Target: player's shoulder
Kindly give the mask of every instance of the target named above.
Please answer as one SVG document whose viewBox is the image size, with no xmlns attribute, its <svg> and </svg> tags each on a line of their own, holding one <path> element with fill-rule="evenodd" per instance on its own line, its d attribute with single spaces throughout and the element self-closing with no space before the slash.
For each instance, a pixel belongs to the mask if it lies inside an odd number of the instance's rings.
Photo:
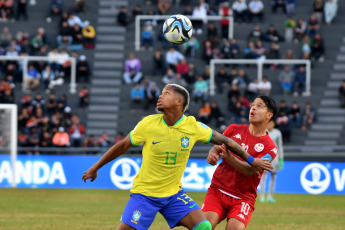
<svg viewBox="0 0 345 230">
<path fill-rule="evenodd" d="M 235 130 L 238 131 L 247 130 L 249 125 L 243 124 L 233 124 L 229 125 L 227 129 Z"/>
<path fill-rule="evenodd" d="M 149 115 L 143 118 L 141 121 L 146 122 L 150 122 L 155 120 L 159 120 L 162 119 L 163 114 L 151 114 L 153 115 Z"/>
<path fill-rule="evenodd" d="M 265 137 L 265 147 L 267 151 L 271 151 L 275 153 L 276 155 L 277 153 L 277 148 L 274 142 L 268 134 Z"/>
</svg>

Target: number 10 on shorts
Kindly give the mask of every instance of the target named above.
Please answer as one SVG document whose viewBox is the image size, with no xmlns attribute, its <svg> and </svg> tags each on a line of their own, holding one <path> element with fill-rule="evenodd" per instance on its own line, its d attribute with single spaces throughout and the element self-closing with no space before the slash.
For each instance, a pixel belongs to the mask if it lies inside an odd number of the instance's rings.
<svg viewBox="0 0 345 230">
<path fill-rule="evenodd" d="M 245 214 L 243 215 L 248 215 L 250 208 L 249 204 L 244 202 L 241 202 L 242 206 L 241 209 L 241 213 Z"/>
</svg>

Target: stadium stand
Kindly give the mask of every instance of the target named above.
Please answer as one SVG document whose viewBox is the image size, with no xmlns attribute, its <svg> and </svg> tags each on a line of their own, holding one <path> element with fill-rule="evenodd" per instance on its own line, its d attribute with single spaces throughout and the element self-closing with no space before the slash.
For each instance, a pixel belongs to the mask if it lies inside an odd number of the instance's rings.
<svg viewBox="0 0 345 230">
<path fill-rule="evenodd" d="M 124 70 L 124 63 L 129 53 L 133 53 L 141 62 L 141 71 L 143 75 L 142 87 L 149 87 L 149 81 L 154 81 L 160 90 L 164 85 L 162 80 L 164 73 L 153 74 L 153 57 L 156 50 L 161 50 L 163 58 L 168 50 L 168 45 L 161 36 L 161 29 L 162 21 L 142 22 L 147 27 L 152 28 L 154 38 L 153 43 L 153 49 L 143 47 L 139 52 L 134 50 L 134 23 L 133 14 L 148 14 L 153 15 L 158 10 L 157 1 L 121 0 L 109 0 L 91 1 L 85 1 L 87 5 L 87 12 L 78 14 L 84 23 L 85 19 L 96 29 L 96 37 L 93 45 L 94 49 L 84 48 L 76 51 L 78 56 L 87 61 L 91 70 L 90 82 L 80 82 L 76 87 L 81 96 L 69 93 L 69 83 L 65 81 L 62 86 L 55 87 L 55 94 L 57 98 L 63 94 L 67 95 L 68 106 L 73 114 L 77 114 L 85 128 L 85 140 L 91 137 L 96 140 L 106 133 L 110 140 L 114 140 L 118 135 L 127 134 L 142 117 L 155 112 L 154 106 L 135 110 L 131 109 L 131 90 L 133 86 L 124 84 L 122 77 Z M 338 90 L 345 75 L 344 59 L 345 45 L 345 36 L 342 28 L 345 17 L 344 11 L 345 3 L 338 0 L 338 13 L 334 20 L 331 24 L 322 23 L 320 31 L 325 47 L 325 60 L 313 61 L 311 88 L 312 93 L 310 97 L 287 95 L 282 94 L 278 75 L 284 69 L 280 66 L 268 66 L 264 69 L 264 73 L 272 85 L 271 94 L 278 104 L 282 99 L 286 101 L 289 107 L 296 100 L 302 110 L 307 102 L 311 102 L 316 114 L 316 118 L 312 124 L 304 126 L 311 120 L 301 118 L 302 122 L 301 127 L 292 128 L 291 142 L 285 145 L 287 151 L 337 151 L 337 146 L 345 146 L 345 133 L 344 129 L 345 121 L 345 110 L 341 108 L 338 99 Z M 59 33 L 58 27 L 59 17 L 55 15 L 51 15 L 51 21 L 47 20 L 49 1 L 37 0 L 37 4 L 33 6 L 28 4 L 27 10 L 29 20 L 2 20 L 3 27 L 7 26 L 14 35 L 21 31 L 17 36 L 25 38 L 27 32 L 30 38 L 37 33 L 38 28 L 44 28 L 45 32 L 49 39 L 48 52 L 58 45 L 56 38 Z M 202 33 L 194 34 L 199 44 L 195 56 L 193 48 L 189 47 L 187 54 L 182 48 L 185 46 L 177 47 L 179 52 L 187 56 L 187 64 L 191 73 L 196 72 L 204 78 L 209 77 L 207 58 L 207 52 L 204 53 L 204 43 L 207 32 L 211 33 L 215 30 L 213 26 L 204 25 Z M 272 24 L 282 37 L 287 38 L 284 29 L 291 25 L 286 23 L 288 16 L 278 9 L 278 13 L 272 14 L 271 9 L 271 1 L 264 0 L 264 15 L 263 22 L 259 24 L 264 35 Z M 225 119 L 221 124 L 217 119 L 210 120 L 209 125 L 219 131 L 231 122 L 243 122 L 243 119 L 231 120 L 232 116 L 228 109 L 228 93 L 230 86 L 223 83 L 223 92 L 219 92 L 208 101 L 216 101 L 221 112 Z M 253 22 L 235 22 L 234 27 L 234 36 L 239 47 L 240 54 L 232 53 L 233 57 L 244 57 L 244 50 L 247 44 L 249 34 L 257 23 L 255 18 Z M 29 98 L 34 98 L 37 92 L 41 93 L 47 102 L 49 96 L 43 83 L 37 89 L 29 93 L 22 90 L 22 82 L 15 82 L 14 95 L 15 101 L 19 106 Z M 189 15 L 199 1 L 195 0 L 187 1 L 171 1 L 171 6 L 167 13 L 169 15 L 179 13 Z M 296 6 L 296 12 L 290 16 L 296 23 L 300 17 L 308 22 L 309 16 L 313 11 L 312 1 L 299 1 Z M 280 56 L 284 56 L 290 49 L 296 58 L 302 57 L 302 47 L 299 42 L 278 42 Z M 256 68 L 252 66 L 238 65 L 240 66 L 224 66 L 229 75 L 233 67 L 245 70 L 246 76 L 250 82 L 256 77 Z M 120 25 L 116 19 L 121 7 L 126 8 L 130 21 L 126 26 Z M 212 57 L 221 57 L 222 40 L 213 35 L 211 39 L 218 49 L 213 49 Z M 188 113 L 197 117 L 202 104 L 198 101 L 192 101 Z M 215 4 L 222 1 L 206 1 L 209 5 L 209 14 L 218 14 L 219 6 Z M 192 85 L 189 78 L 185 77 L 186 82 L 179 80 L 174 81 L 185 85 L 192 91 Z M 221 22 L 213 22 L 220 38 L 221 30 Z M 65 0 L 65 11 L 71 9 L 74 3 Z M 271 46 L 267 37 L 263 44 L 268 51 Z M 270 55 L 276 55 L 275 51 L 271 50 Z M 199 151 L 200 143 L 194 151 Z M 161 60 L 156 60 L 158 67 Z M 11 101 L 10 95 L 6 100 Z"/>
</svg>

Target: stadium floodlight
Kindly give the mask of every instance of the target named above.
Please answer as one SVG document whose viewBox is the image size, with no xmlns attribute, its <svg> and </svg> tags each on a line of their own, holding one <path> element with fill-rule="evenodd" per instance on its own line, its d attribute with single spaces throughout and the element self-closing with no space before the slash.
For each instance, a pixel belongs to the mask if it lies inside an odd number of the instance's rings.
<svg viewBox="0 0 345 230">
<path fill-rule="evenodd" d="M 12 182 L 11 180 L 12 187 L 16 187 L 16 182 L 15 178 L 16 178 L 15 172 L 16 172 L 15 168 L 17 153 L 17 105 L 15 104 L 0 104 L 0 136 L 1 140 L 0 151 L 1 154 L 6 154 L 10 153 L 11 157 L 12 170 Z"/>
</svg>

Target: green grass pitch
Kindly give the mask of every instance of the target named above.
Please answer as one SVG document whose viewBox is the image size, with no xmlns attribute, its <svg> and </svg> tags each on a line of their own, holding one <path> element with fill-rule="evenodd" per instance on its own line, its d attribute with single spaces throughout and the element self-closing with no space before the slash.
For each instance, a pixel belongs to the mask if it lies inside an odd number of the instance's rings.
<svg viewBox="0 0 345 230">
<path fill-rule="evenodd" d="M 122 212 L 129 198 L 129 191 L 109 190 L 90 190 L 68 189 L 0 189 L 0 229 L 12 230 L 33 229 L 60 229 L 117 229 Z M 345 196 L 328 196 L 324 195 L 316 196 L 310 195 L 276 194 L 275 198 L 278 202 L 275 204 L 261 203 L 257 202 L 256 207 L 251 220 L 247 228 L 249 230 L 277 230 L 314 230 L 318 229 L 323 230 L 336 230 L 345 229 Z M 160 214 L 157 214 L 156 218 L 150 229 L 155 230 L 160 230 L 169 229 L 167 224 Z M 189 195 L 201 205 L 205 194 L 201 192 L 188 192 Z M 219 229 L 225 229 L 225 220 L 216 228 Z"/>
</svg>

